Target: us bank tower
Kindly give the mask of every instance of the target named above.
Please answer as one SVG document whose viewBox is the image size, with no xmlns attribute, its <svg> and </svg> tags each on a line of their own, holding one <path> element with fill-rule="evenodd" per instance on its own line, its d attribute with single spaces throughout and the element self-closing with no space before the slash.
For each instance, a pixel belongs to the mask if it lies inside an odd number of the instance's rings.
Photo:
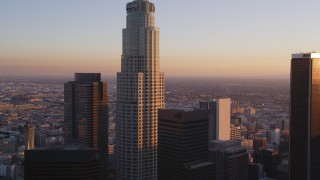
<svg viewBox="0 0 320 180">
<path fill-rule="evenodd" d="M 159 30 L 155 25 L 155 8 L 154 4 L 145 0 L 136 0 L 127 4 L 126 8 L 127 14 L 126 27 L 123 31 L 123 48 L 121 60 L 121 71 L 117 75 L 117 113 L 116 142 L 117 164 L 117 180 L 153 180 L 157 179 L 157 158 L 158 136 L 158 109 L 164 108 L 164 74 L 160 72 L 159 51 Z"/>
</svg>

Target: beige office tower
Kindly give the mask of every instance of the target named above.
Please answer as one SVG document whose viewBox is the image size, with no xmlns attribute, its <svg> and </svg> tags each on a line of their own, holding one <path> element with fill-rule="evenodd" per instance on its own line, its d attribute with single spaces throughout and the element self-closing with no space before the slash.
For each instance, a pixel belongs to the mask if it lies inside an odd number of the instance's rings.
<svg viewBox="0 0 320 180">
<path fill-rule="evenodd" d="M 230 130 L 231 103 L 231 99 L 229 98 L 222 98 L 218 99 L 214 99 L 210 101 L 201 101 L 199 102 L 200 106 L 200 109 L 208 109 L 209 111 L 209 143 L 213 140 L 230 140 Z"/>
<path fill-rule="evenodd" d="M 117 74 L 117 110 L 116 143 L 117 165 L 117 180 L 153 180 L 157 179 L 157 157 L 158 135 L 158 109 L 164 108 L 164 74 L 160 72 L 159 55 L 159 30 L 155 25 L 155 5 L 145 0 L 137 0 L 127 4 L 127 22 L 126 27 L 123 31 L 123 49 L 121 61 L 121 72 Z"/>
<path fill-rule="evenodd" d="M 26 122 L 25 129 L 25 145 L 27 150 L 32 149 L 34 149 L 34 143 L 35 135 L 34 137 L 35 131 L 35 130 L 34 126 L 30 123 Z"/>
</svg>

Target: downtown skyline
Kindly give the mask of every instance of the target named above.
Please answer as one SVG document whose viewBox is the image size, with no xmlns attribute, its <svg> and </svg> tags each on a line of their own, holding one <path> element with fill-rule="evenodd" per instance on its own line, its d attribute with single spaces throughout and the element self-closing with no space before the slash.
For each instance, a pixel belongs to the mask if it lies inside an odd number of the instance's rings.
<svg viewBox="0 0 320 180">
<path fill-rule="evenodd" d="M 300 4 L 294 1 L 290 3 L 258 0 L 244 0 L 240 2 L 220 1 L 165 2 L 158 0 L 133 0 L 107 3 L 100 0 L 91 4 L 83 0 L 65 2 L 61 0 L 43 2 L 32 0 L 28 3 L 18 3 L 14 0 L 7 6 L 20 7 L 15 10 L 8 8 L 0 15 L 5 18 L 0 34 L 4 37 L 0 44 L 0 122 L 1 126 L 0 139 L 1 168 L 0 177 L 18 177 L 47 179 L 54 176 L 47 172 L 62 171 L 51 164 L 69 164 L 76 169 L 75 173 L 66 173 L 55 179 L 72 177 L 88 179 L 99 174 L 101 179 L 135 180 L 200 179 L 263 179 L 270 178 L 279 180 L 298 179 L 318 179 L 316 172 L 320 163 L 317 151 L 320 112 L 314 99 L 318 97 L 320 86 L 318 62 L 320 56 L 315 48 L 318 36 L 316 21 L 318 3 Z M 29 147 L 20 144 L 28 144 L 30 138 L 34 144 L 30 149 L 35 152 L 42 148 L 46 151 L 50 146 L 57 150 L 56 146 L 74 144 L 87 146 L 98 152 L 90 165 L 86 165 L 87 158 L 77 162 L 65 161 L 61 152 L 58 159 L 48 153 L 38 161 L 38 156 L 28 157 Z M 34 138 L 21 128 L 27 120 L 34 124 Z M 75 71 L 74 81 L 67 81 L 63 87 L 57 77 L 67 78 Z M 31 167 L 44 167 L 43 162 L 50 166 L 42 173 L 33 173 Z M 75 167 L 79 162 L 91 168 L 80 170 Z M 107 84 L 101 78 L 101 74 L 109 79 Z M 9 80 L 12 76 L 25 78 Z M 290 64 L 288 56 L 293 53 Z M 295 166 L 304 163 L 304 168 Z M 158 24 L 158 12 L 161 17 Z"/>
<path fill-rule="evenodd" d="M 290 67 L 289 57 L 292 52 L 302 52 L 319 51 L 320 49 L 317 43 L 320 39 L 317 35 L 320 28 L 315 22 L 320 13 L 316 9 L 320 3 L 316 1 L 306 1 L 302 4 L 298 1 L 252 1 L 246 0 L 239 2 L 224 1 L 224 2 L 204 0 L 200 2 L 195 1 L 183 2 L 173 2 L 156 0 L 152 2 L 157 3 L 157 23 L 161 27 L 160 42 L 162 71 L 166 72 L 166 76 L 195 76 L 218 77 L 253 77 L 288 78 Z M 125 24 L 125 15 L 120 13 L 127 1 L 118 1 L 114 2 L 100 1 L 91 2 L 82 0 L 72 1 L 50 1 L 42 2 L 38 0 L 23 2 L 13 0 L 0 2 L 0 20 L 3 25 L 0 31 L 0 64 L 0 76 L 62 76 L 67 76 L 75 72 L 100 72 L 104 75 L 115 76 L 120 69 L 121 39 L 121 30 Z"/>
</svg>

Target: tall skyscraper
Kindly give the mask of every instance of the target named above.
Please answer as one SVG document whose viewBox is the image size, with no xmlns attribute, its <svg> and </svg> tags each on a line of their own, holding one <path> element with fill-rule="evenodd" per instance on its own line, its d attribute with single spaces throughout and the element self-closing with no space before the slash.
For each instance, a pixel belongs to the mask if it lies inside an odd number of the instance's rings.
<svg viewBox="0 0 320 180">
<path fill-rule="evenodd" d="M 172 109 L 159 110 L 159 130 L 158 167 L 159 177 L 158 175 L 159 180 L 182 180 L 191 179 L 195 180 L 202 179 L 212 179 L 214 176 L 214 164 L 208 161 L 208 123 L 209 125 L 208 116 L 208 110 L 194 110 Z"/>
<path fill-rule="evenodd" d="M 64 85 L 64 116 L 65 144 L 69 145 L 70 144 L 83 145 L 94 149 L 99 152 L 101 175 L 100 179 L 106 179 L 107 165 L 108 137 L 107 139 L 108 131 L 108 106 L 107 85 L 105 82 L 101 82 L 101 73 L 75 73 L 75 81 L 70 81 Z"/>
<path fill-rule="evenodd" d="M 136 0 L 127 4 L 126 8 L 127 12 L 127 24 L 125 29 L 123 29 L 123 49 L 121 61 L 121 72 L 117 74 L 117 114 L 116 137 L 117 171 L 117 180 L 129 179 L 134 180 L 142 179 L 151 180 L 157 179 L 157 158 L 158 136 L 158 109 L 164 107 L 164 74 L 160 72 L 159 53 L 159 30 L 155 25 L 155 5 L 145 0 Z"/>
<path fill-rule="evenodd" d="M 25 143 L 26 149 L 34 149 L 35 131 L 35 127 L 33 126 L 34 125 L 28 122 L 26 122 L 25 129 Z"/>
<path fill-rule="evenodd" d="M 290 141 L 289 145 L 290 157 L 290 169 L 289 171 L 291 180 L 298 180 L 302 179 L 309 180 L 320 179 L 320 111 L 320 54 L 314 53 L 308 53 L 304 54 L 293 54 L 291 62 L 291 90 L 290 113 Z"/>
<path fill-rule="evenodd" d="M 231 113 L 230 115 L 231 105 L 231 99 L 229 98 L 221 98 L 219 99 L 213 99 L 212 101 L 206 102 L 199 102 L 200 108 L 201 109 L 205 109 L 209 110 L 209 143 L 213 140 L 230 140 L 230 129 L 231 131 L 230 123 L 230 119 Z"/>
</svg>

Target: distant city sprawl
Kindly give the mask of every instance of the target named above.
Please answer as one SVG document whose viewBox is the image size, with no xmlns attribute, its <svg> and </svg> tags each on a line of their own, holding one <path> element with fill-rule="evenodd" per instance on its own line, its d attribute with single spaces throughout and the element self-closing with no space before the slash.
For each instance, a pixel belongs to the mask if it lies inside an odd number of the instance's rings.
<svg viewBox="0 0 320 180">
<path fill-rule="evenodd" d="M 249 153 L 253 156 L 252 150 L 257 150 L 271 148 L 276 150 L 281 153 L 275 165 L 279 165 L 278 170 L 285 169 L 288 155 L 289 101 L 289 83 L 285 80 L 254 80 L 210 79 L 208 78 L 196 79 L 191 83 L 185 78 L 167 78 L 165 94 L 167 108 L 199 108 L 199 101 L 222 97 L 231 97 L 231 138 L 242 139 L 242 146 L 246 147 Z M 9 169 L 12 169 L 16 176 L 23 175 L 21 164 L 25 147 L 25 127 L 26 121 L 32 123 L 35 128 L 34 139 L 34 147 L 48 147 L 64 143 L 63 136 L 63 116 L 64 112 L 63 105 L 64 81 L 52 80 L 40 81 L 42 80 L 10 80 L 10 81 L 0 81 L 0 120 L 1 124 L 0 133 L 1 142 L 0 146 L 1 164 Z M 109 109 L 109 130 L 108 134 L 109 144 L 109 159 L 108 163 L 111 170 L 115 168 L 115 153 L 114 155 L 115 142 L 116 84 L 114 79 L 108 79 Z M 266 138 L 266 142 L 259 145 L 260 139 Z M 262 162 L 261 157 L 256 157 L 257 162 Z M 16 167 L 14 172 L 12 164 Z"/>
</svg>

